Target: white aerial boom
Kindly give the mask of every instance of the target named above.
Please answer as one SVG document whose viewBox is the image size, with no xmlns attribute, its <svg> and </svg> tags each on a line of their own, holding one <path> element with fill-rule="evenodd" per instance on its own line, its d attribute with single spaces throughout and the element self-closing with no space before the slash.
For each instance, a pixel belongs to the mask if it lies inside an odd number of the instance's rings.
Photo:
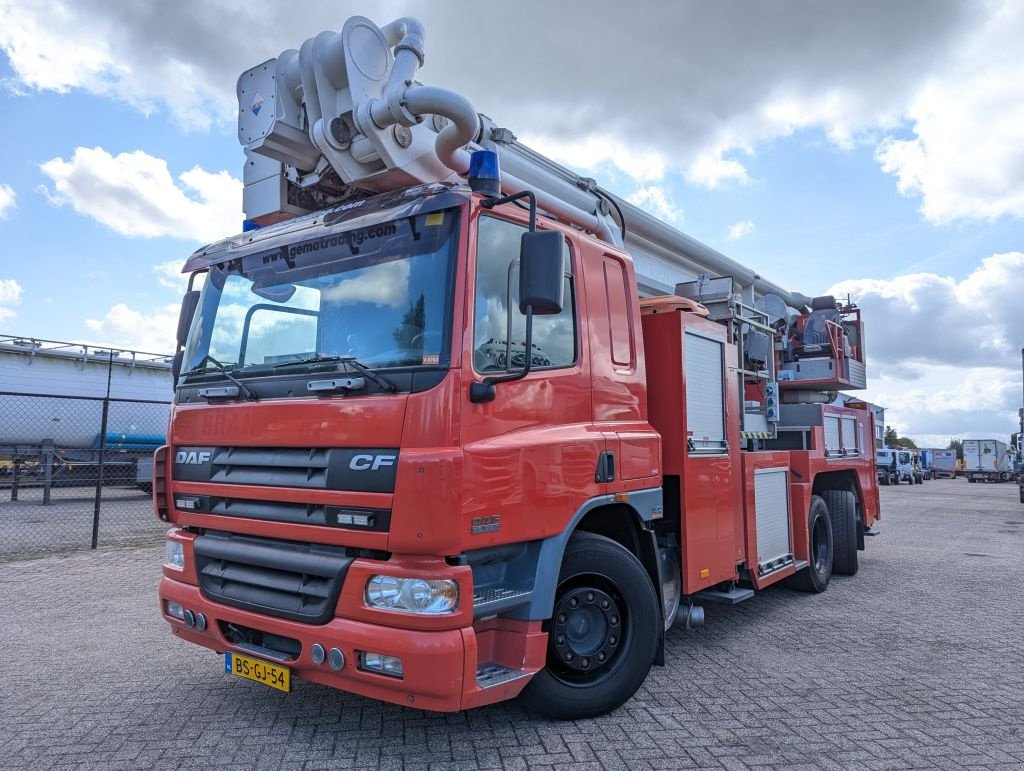
<svg viewBox="0 0 1024 771">
<path fill-rule="evenodd" d="M 339 32 L 325 32 L 242 74 L 238 81 L 239 139 L 246 151 L 244 206 L 248 219 L 263 225 L 355 198 L 429 182 L 462 182 L 468 169 L 473 149 L 495 150 L 500 160 L 502 193 L 509 194 L 529 189 L 536 193 L 538 206 L 549 214 L 631 252 L 642 292 L 652 294 L 671 292 L 677 283 L 696 280 L 701 274 L 732 276 L 746 304 L 766 294 L 777 294 L 792 308 L 810 305 L 809 297 L 777 287 L 747 268 L 599 187 L 594 180 L 579 176 L 517 142 L 511 131 L 478 114 L 466 98 L 448 90 L 420 84 L 414 79 L 424 60 L 424 29 L 417 20 L 405 17 L 380 28 L 364 17 L 352 17 Z"/>
</svg>

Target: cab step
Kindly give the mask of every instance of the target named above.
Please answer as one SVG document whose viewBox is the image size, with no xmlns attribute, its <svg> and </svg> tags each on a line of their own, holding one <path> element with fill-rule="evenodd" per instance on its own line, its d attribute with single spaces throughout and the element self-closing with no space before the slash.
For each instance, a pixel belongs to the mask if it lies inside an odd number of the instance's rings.
<svg viewBox="0 0 1024 771">
<path fill-rule="evenodd" d="M 532 593 L 530 588 L 506 587 L 490 587 L 474 592 L 473 601 L 475 616 L 494 612 L 523 604 L 529 600 Z"/>
<path fill-rule="evenodd" d="M 523 678 L 528 677 L 528 673 L 523 670 L 519 670 L 511 669 L 495 663 L 486 663 L 477 668 L 476 678 L 478 687 L 482 689 L 487 689 L 508 683 Z"/>
<path fill-rule="evenodd" d="M 733 605 L 752 598 L 755 594 L 754 589 L 736 587 L 728 591 L 715 590 L 709 589 L 700 591 L 693 595 L 694 598 L 705 602 Z"/>
</svg>

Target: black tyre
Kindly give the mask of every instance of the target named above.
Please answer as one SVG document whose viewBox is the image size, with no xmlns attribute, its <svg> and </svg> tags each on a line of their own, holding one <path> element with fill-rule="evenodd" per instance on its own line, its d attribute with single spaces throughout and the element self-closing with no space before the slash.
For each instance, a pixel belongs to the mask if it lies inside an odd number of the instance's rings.
<svg viewBox="0 0 1024 771">
<path fill-rule="evenodd" d="M 628 701 L 643 683 L 655 659 L 660 638 L 662 621 L 656 592 L 647 572 L 635 556 L 611 539 L 588 533 L 576 533 L 570 540 L 563 559 L 552 617 L 546 625 L 549 637 L 546 665 L 525 688 L 520 698 L 526 708 L 547 717 L 562 720 L 590 718 L 610 712 Z"/>
<path fill-rule="evenodd" d="M 1020 497 L 1020 501 L 1023 505 L 1024 503 L 1024 486 L 1022 486 L 1019 493 Z"/>
<path fill-rule="evenodd" d="M 800 571 L 786 580 L 787 586 L 795 590 L 816 593 L 826 591 L 833 569 L 833 539 L 831 523 L 828 509 L 823 499 L 818 496 L 812 496 L 808 515 L 809 549 L 810 563 Z"/>
<path fill-rule="evenodd" d="M 976 479 L 972 477 L 968 477 L 968 482 L 971 483 L 976 483 Z"/>
<path fill-rule="evenodd" d="M 889 481 L 889 477 L 887 476 L 883 476 L 880 480 L 880 484 L 886 486 L 888 486 L 890 482 Z"/>
<path fill-rule="evenodd" d="M 822 496 L 828 509 L 832 529 L 833 549 L 833 561 L 832 570 L 834 574 L 851 576 L 856 574 L 858 570 L 857 527 L 856 499 L 855 494 L 847 490 L 824 490 Z"/>
</svg>

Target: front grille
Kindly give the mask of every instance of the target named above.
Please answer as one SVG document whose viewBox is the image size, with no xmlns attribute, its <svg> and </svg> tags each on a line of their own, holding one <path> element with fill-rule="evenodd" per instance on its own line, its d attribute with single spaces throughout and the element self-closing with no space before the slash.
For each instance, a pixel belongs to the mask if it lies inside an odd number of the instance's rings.
<svg viewBox="0 0 1024 771">
<path fill-rule="evenodd" d="M 194 551 L 201 592 L 209 599 L 234 607 L 311 624 L 326 624 L 332 617 L 347 570 L 353 560 L 343 548 L 221 533 L 208 533 L 195 538 Z"/>
<path fill-rule="evenodd" d="M 364 448 L 283 448 L 251 447 L 178 447 L 174 456 L 173 479 L 179 481 L 208 482 L 223 484 L 268 486 L 303 489 L 390 493 L 394 491 L 399 455 L 398 449 Z"/>
<path fill-rule="evenodd" d="M 297 524 L 338 527 L 367 532 L 387 532 L 390 524 L 390 510 L 308 503 L 284 502 L 233 498 L 180 493 L 174 496 L 176 507 L 191 513 L 201 513 Z"/>
<path fill-rule="evenodd" d="M 263 485 L 317 489 L 325 489 L 327 485 L 328 451 L 323 449 L 281 448 L 220 448 L 213 454 L 210 481 L 219 483 Z"/>
</svg>

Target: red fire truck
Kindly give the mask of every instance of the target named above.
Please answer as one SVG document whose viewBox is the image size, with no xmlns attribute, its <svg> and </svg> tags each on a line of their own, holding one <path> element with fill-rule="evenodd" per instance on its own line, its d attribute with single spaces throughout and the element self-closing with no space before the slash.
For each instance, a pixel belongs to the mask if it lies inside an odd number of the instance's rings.
<svg viewBox="0 0 1024 771">
<path fill-rule="evenodd" d="M 787 291 L 518 143 L 456 93 L 416 83 L 425 37 L 419 22 L 405 18 L 381 28 L 357 16 L 339 33 L 324 32 L 239 78 L 239 134 L 246 151 L 245 231 L 195 252 L 183 269 L 192 276 L 179 323 L 175 398 L 167 442 L 154 461 L 154 506 L 169 529 L 159 605 L 175 636 L 223 654 L 226 672 L 287 691 L 296 677 L 382 700 L 429 710 L 456 711 L 521 696 L 529 708 L 559 719 L 607 713 L 629 699 L 663 657 L 666 630 L 702 623 L 704 604 L 742 602 L 773 583 L 820 594 L 834 574 L 851 575 L 879 517 L 871 413 L 833 404 L 837 390 L 864 388 L 863 324 L 855 304 Z"/>
</svg>

